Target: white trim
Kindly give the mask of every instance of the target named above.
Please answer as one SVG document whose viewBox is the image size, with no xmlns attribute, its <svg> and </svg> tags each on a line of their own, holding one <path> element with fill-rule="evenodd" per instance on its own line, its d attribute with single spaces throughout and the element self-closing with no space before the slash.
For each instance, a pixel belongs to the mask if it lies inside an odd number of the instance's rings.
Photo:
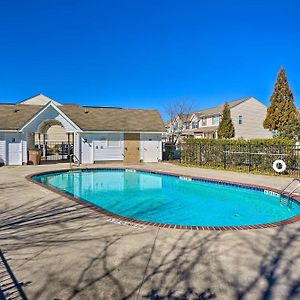
<svg viewBox="0 0 300 300">
<path fill-rule="evenodd" d="M 83 131 L 70 119 L 52 102 L 50 101 L 38 112 L 29 120 L 23 125 L 19 131 L 21 132 L 32 122 L 47 109 L 51 106 L 54 109 L 67 121 L 78 131 L 81 132 Z"/>
<path fill-rule="evenodd" d="M 138 131 L 133 131 L 111 130 L 112 131 L 104 130 L 100 130 L 96 131 L 81 131 L 81 133 L 85 134 L 102 133 L 135 133 L 148 134 L 146 133 L 153 134 L 162 134 L 167 132 L 165 131 L 151 131 L 151 132 L 146 131 L 142 131 L 136 130 Z"/>
<path fill-rule="evenodd" d="M 0 132 L 5 132 L 3 133 L 8 132 L 10 133 L 11 131 L 12 133 L 19 132 L 19 130 L 10 130 L 0 129 Z"/>
</svg>

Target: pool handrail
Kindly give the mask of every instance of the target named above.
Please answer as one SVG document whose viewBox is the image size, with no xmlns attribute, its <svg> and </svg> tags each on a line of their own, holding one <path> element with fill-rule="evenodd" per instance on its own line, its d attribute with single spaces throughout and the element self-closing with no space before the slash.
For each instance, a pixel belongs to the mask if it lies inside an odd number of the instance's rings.
<svg viewBox="0 0 300 300">
<path fill-rule="evenodd" d="M 295 178 L 290 182 L 281 190 L 280 195 L 280 203 L 287 205 L 289 207 L 291 206 L 292 202 L 290 196 L 299 188 L 300 184 L 300 179 L 296 178 Z M 288 192 L 288 194 L 283 193 L 288 189 L 286 188 L 290 187 L 296 180 L 298 183 L 295 188 Z M 285 199 L 281 196 L 286 195 L 287 197 L 287 199 Z"/>
<path fill-rule="evenodd" d="M 80 161 L 78 157 L 74 154 L 71 154 L 70 157 L 70 168 L 73 169 L 73 167 L 77 167 L 75 166 L 79 167 L 80 165 Z"/>
</svg>

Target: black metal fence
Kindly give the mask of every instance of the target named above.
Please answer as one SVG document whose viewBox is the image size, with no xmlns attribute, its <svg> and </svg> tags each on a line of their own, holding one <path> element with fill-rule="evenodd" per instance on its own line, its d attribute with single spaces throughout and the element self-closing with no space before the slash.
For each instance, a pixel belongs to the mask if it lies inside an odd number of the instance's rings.
<svg viewBox="0 0 300 300">
<path fill-rule="evenodd" d="M 209 143 L 182 143 L 177 145 L 165 144 L 163 148 L 163 160 L 176 160 L 184 164 L 212 168 L 243 171 L 248 172 L 274 173 L 273 164 L 275 160 L 283 160 L 286 164 L 286 171 L 282 173 L 296 177 L 300 177 L 300 147 L 282 144 L 283 145 L 273 144 L 275 145 L 261 144 L 241 143 L 241 144 Z"/>
<path fill-rule="evenodd" d="M 6 259 L 3 252 L 0 249 L 0 299 L 3 300 L 18 299 L 22 300 L 26 300 L 28 299 L 23 289 L 24 283 L 17 280 L 9 264 L 9 259 Z"/>
<path fill-rule="evenodd" d="M 181 156 L 181 145 L 179 144 L 173 145 L 175 144 L 167 143 L 163 143 L 162 151 L 163 149 L 162 156 L 162 160 L 165 161 L 179 161 Z"/>
<path fill-rule="evenodd" d="M 36 145 L 37 146 L 35 147 L 40 149 L 42 154 L 42 160 L 49 161 L 65 161 L 69 160 L 71 154 L 73 154 L 73 148 L 74 150 L 73 144 L 69 143 L 61 142 L 49 142 L 49 141 L 44 144 Z"/>
</svg>

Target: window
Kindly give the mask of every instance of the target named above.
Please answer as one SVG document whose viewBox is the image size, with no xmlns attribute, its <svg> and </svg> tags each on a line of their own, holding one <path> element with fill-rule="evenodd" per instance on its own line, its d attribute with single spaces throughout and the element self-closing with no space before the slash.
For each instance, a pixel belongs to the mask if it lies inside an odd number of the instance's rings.
<svg viewBox="0 0 300 300">
<path fill-rule="evenodd" d="M 206 126 L 207 124 L 207 118 L 202 118 L 202 126 Z"/>
<path fill-rule="evenodd" d="M 197 128 L 198 128 L 198 121 L 193 121 L 192 124 L 192 129 Z"/>
<path fill-rule="evenodd" d="M 213 118 L 213 125 L 218 125 L 219 123 L 219 115 L 214 115 Z"/>
<path fill-rule="evenodd" d="M 102 149 L 107 147 L 107 137 L 105 136 L 100 136 L 98 140 L 98 144 L 100 147 Z"/>
<path fill-rule="evenodd" d="M 108 147 L 112 148 L 119 147 L 120 147 L 121 143 L 120 145 L 120 137 L 118 136 L 109 136 L 108 145 Z"/>
<path fill-rule="evenodd" d="M 239 115 L 238 120 L 238 124 L 243 124 L 243 119 L 242 115 Z"/>
</svg>

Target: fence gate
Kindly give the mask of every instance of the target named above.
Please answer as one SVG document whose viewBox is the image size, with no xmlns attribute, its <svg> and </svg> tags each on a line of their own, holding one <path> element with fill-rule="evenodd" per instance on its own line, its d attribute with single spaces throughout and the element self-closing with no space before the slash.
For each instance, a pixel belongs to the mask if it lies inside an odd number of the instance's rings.
<svg viewBox="0 0 300 300">
<path fill-rule="evenodd" d="M 36 147 L 42 151 L 42 161 L 69 161 L 70 157 L 74 152 L 74 147 L 73 143 L 69 142 L 53 142 L 48 141 L 44 143 L 36 145 Z"/>
</svg>

